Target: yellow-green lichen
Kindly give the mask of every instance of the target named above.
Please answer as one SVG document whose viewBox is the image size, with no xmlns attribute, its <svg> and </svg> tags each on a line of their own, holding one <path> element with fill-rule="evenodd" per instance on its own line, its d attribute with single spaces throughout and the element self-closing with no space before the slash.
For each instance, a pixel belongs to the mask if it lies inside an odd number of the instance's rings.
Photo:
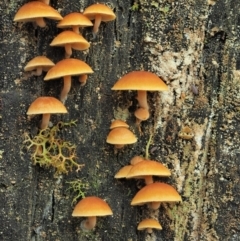
<svg viewBox="0 0 240 241">
<path fill-rule="evenodd" d="M 35 136 L 31 139 L 29 134 L 25 133 L 25 137 L 24 144 L 26 144 L 29 151 L 31 150 L 31 158 L 34 165 L 38 164 L 43 167 L 51 167 L 55 168 L 57 174 L 67 173 L 72 170 L 74 166 L 78 172 L 83 166 L 82 164 L 79 164 L 75 161 L 76 157 L 76 146 L 70 142 L 62 140 L 58 135 L 60 130 L 65 127 L 68 126 L 76 125 L 76 121 L 72 121 L 68 123 L 59 122 L 56 126 L 42 130 Z"/>
<path fill-rule="evenodd" d="M 85 193 L 88 188 L 89 188 L 89 184 L 87 182 L 83 182 L 83 180 L 77 179 L 72 181 L 66 182 L 71 186 L 67 189 L 74 192 L 75 193 L 76 193 L 73 199 L 72 204 L 73 206 L 76 203 L 79 198 L 85 198 Z"/>
</svg>

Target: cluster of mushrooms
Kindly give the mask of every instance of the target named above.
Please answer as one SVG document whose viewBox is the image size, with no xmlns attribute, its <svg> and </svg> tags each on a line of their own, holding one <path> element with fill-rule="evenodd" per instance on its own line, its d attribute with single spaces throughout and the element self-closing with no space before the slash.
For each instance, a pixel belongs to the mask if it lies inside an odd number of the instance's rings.
<svg viewBox="0 0 240 241">
<path fill-rule="evenodd" d="M 61 21 L 57 25 L 58 28 L 66 28 L 72 30 L 64 30 L 51 41 L 50 46 L 65 48 L 65 59 L 62 60 L 55 64 L 45 56 L 38 56 L 29 61 L 23 70 L 31 71 L 32 75 L 41 76 L 43 72 L 47 72 L 44 78 L 45 81 L 56 79 L 63 78 L 64 84 L 59 99 L 49 96 L 43 96 L 36 99 L 30 106 L 26 115 L 33 116 L 37 114 L 42 114 L 42 119 L 40 129 L 45 130 L 49 125 L 51 113 L 67 113 L 67 109 L 64 105 L 71 87 L 71 76 L 79 76 L 79 82 L 85 86 L 88 75 L 93 73 L 92 68 L 86 63 L 78 59 L 72 58 L 72 49 L 77 50 L 86 50 L 90 47 L 90 43 L 81 35 L 81 27 L 93 27 L 93 36 L 97 34 L 101 21 L 113 21 L 116 17 L 112 10 L 105 5 L 97 3 L 86 8 L 83 13 L 75 12 L 62 17 L 59 12 L 49 5 L 49 0 L 41 0 L 37 1 L 31 1 L 22 6 L 15 15 L 14 21 L 19 22 L 32 22 L 42 28 L 46 26 L 45 18 Z M 159 182 L 153 182 L 152 176 L 170 176 L 170 172 L 165 166 L 158 162 L 145 159 L 140 157 L 136 157 L 131 160 L 131 164 L 122 168 L 115 176 L 115 178 L 144 178 L 146 186 L 140 190 L 132 200 L 131 205 L 142 205 L 149 202 L 149 207 L 154 210 L 158 209 L 161 202 L 171 202 L 181 201 L 181 197 L 173 187 L 167 184 Z M 137 90 L 138 109 L 134 112 L 138 126 L 150 117 L 149 106 L 147 100 L 147 91 L 164 91 L 168 89 L 165 83 L 156 75 L 147 71 L 134 71 L 127 74 L 117 81 L 111 90 Z M 90 230 L 94 228 L 96 224 L 96 216 L 112 215 L 112 211 L 108 204 L 101 198 L 94 196 L 84 198 L 78 202 L 73 211 L 72 216 L 88 217 L 81 224 L 82 229 L 86 230 Z M 107 143 L 114 144 L 116 149 L 120 149 L 126 144 L 132 144 L 138 141 L 136 137 L 129 129 L 129 127 L 123 120 L 115 120 L 110 127 L 111 131 L 107 137 Z M 155 219 L 147 219 L 139 224 L 138 229 L 147 228 L 149 233 L 153 227 L 161 230 L 161 225 Z M 94 24 L 90 21 L 94 19 Z"/>
</svg>

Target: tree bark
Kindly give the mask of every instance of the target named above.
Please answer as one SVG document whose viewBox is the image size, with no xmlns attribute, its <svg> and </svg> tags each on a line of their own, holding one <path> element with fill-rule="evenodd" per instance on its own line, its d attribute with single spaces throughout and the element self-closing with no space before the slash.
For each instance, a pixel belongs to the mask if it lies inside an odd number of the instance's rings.
<svg viewBox="0 0 240 241">
<path fill-rule="evenodd" d="M 114 10 L 117 17 L 115 21 L 101 24 L 98 34 L 94 39 L 90 28 L 83 29 L 83 36 L 92 44 L 88 51 L 73 51 L 73 57 L 78 58 L 89 64 L 95 72 L 89 76 L 85 86 L 80 86 L 77 77 L 73 77 L 71 90 L 65 104 L 69 113 L 65 115 L 55 115 L 50 118 L 55 126 L 59 121 L 68 122 L 77 119 L 77 125 L 64 129 L 60 132 L 61 138 L 76 145 L 77 163 L 86 165 L 78 172 L 74 169 L 69 173 L 56 176 L 54 168 L 44 168 L 32 163 L 30 153 L 23 142 L 26 133 L 32 137 L 37 134 L 40 116 L 28 120 L 26 113 L 31 102 L 40 96 L 53 96 L 58 98 L 63 84 L 63 79 L 43 82 L 44 75 L 37 77 L 23 71 L 24 67 L 29 60 L 38 55 L 45 55 L 56 63 L 64 58 L 64 48 L 53 48 L 48 45 L 61 30 L 57 29 L 55 20 L 47 20 L 47 28 L 35 28 L 31 23 L 19 24 L 12 22 L 17 11 L 26 1 L 13 1 L 0 1 L 0 46 L 1 50 L 0 63 L 1 74 L 0 87 L 0 215 L 1 224 L 0 240 L 8 241 L 17 240 L 21 241 L 92 240 L 147 241 L 188 240 L 221 240 L 232 241 L 239 240 L 240 232 L 239 220 L 240 184 L 240 137 L 239 133 L 240 107 L 239 85 L 240 81 L 239 40 L 239 16 L 240 2 L 233 0 L 208 0 L 190 1 L 184 0 L 174 1 L 170 0 L 154 1 L 143 0 L 135 1 L 113 0 L 104 2 Z M 163 203 L 158 211 L 151 212 L 146 206 L 130 207 L 131 200 L 144 182 L 133 180 L 115 180 L 114 175 L 122 167 L 129 164 L 131 158 L 137 155 L 145 155 L 145 149 L 151 134 L 153 138 L 149 151 L 151 159 L 161 162 L 171 170 L 172 174 L 171 178 L 154 178 L 155 181 L 162 181 L 173 185 L 182 197 L 183 202 L 175 204 Z M 122 75 L 135 70 L 145 70 L 153 72 L 163 79 L 170 89 L 166 92 L 152 92 L 147 95 L 151 117 L 146 121 L 141 123 L 141 134 L 135 124 L 134 112 L 137 108 L 136 91 L 112 91 L 111 88 Z M 73 218 L 71 214 L 73 209 L 72 202 L 76 194 L 69 190 L 69 182 L 77 179 L 89 186 L 83 191 L 86 196 L 98 196 L 106 200 L 113 211 L 113 216 L 99 218 L 95 229 L 90 232 L 83 232 L 80 226 L 83 218 Z M 138 142 L 116 152 L 112 146 L 105 142 L 112 119 L 125 119 L 138 138 Z M 60 1 L 52 0 L 50 5 L 59 11 L 62 16 L 75 11 L 82 11 L 94 2 L 89 0 L 81 1 Z M 163 231 L 155 231 L 151 234 L 137 230 L 138 223 L 143 219 L 150 217 L 157 219 L 163 227 Z M 187 126 L 192 130 L 193 138 L 189 140 L 180 138 L 178 134 Z"/>
</svg>

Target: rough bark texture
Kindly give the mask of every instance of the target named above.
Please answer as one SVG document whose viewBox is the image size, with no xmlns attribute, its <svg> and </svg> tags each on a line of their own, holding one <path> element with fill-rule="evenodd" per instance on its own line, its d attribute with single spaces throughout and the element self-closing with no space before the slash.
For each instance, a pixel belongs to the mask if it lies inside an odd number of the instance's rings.
<svg viewBox="0 0 240 241">
<path fill-rule="evenodd" d="M 1 50 L 0 63 L 1 74 L 0 89 L 0 201 L 1 205 L 0 216 L 1 223 L 0 240 L 9 241 L 15 240 L 24 241 L 91 240 L 118 241 L 163 240 L 211 240 L 238 241 L 240 234 L 239 218 L 240 184 L 239 178 L 240 170 L 240 139 L 238 122 L 240 118 L 240 89 L 239 30 L 240 18 L 239 14 L 240 2 L 235 0 L 202 0 L 196 1 L 178 0 L 143 0 L 135 1 L 115 0 L 105 1 L 115 12 L 117 16 L 116 21 L 102 24 L 98 36 L 93 40 L 90 27 L 84 30 L 83 35 L 92 44 L 88 52 L 74 51 L 73 57 L 86 61 L 94 71 L 84 87 L 80 86 L 77 78 L 73 78 L 73 85 L 66 104 L 69 114 L 52 116 L 52 122 L 77 120 L 77 126 L 70 127 L 61 132 L 61 138 L 76 145 L 77 161 L 85 165 L 80 172 L 71 171 L 55 178 L 54 170 L 32 165 L 30 154 L 23 143 L 25 132 L 32 136 L 36 135 L 40 116 L 28 121 L 26 111 L 33 100 L 42 95 L 58 97 L 62 86 L 62 80 L 43 82 L 43 75 L 35 78 L 22 70 L 29 60 L 38 55 L 46 55 L 55 62 L 64 58 L 64 49 L 50 47 L 49 43 L 61 30 L 57 29 L 55 21 L 47 20 L 47 28 L 34 28 L 32 24 L 13 24 L 14 13 L 27 1 L 11 1 L 3 0 L 0 4 L 1 21 L 0 30 L 0 46 Z M 183 200 L 181 204 L 163 204 L 158 211 L 150 212 L 146 206 L 131 207 L 130 203 L 138 188 L 135 180 L 114 180 L 115 173 L 135 155 L 145 155 L 145 147 L 151 133 L 154 137 L 150 147 L 150 158 L 160 161 L 172 170 L 172 178 L 156 179 L 172 184 L 182 196 Z M 134 124 L 135 120 L 133 114 L 136 107 L 135 92 L 114 92 L 110 89 L 119 78 L 130 71 L 142 69 L 152 71 L 161 77 L 169 85 L 169 91 L 164 93 L 149 93 L 148 98 L 152 117 L 142 124 L 142 136 Z M 68 182 L 78 179 L 90 187 L 84 190 L 85 196 L 94 195 L 104 198 L 112 208 L 114 216 L 99 219 L 94 231 L 85 233 L 80 229 L 81 218 L 73 218 L 71 214 L 73 209 L 72 201 L 76 193 L 70 192 Z M 110 123 L 115 117 L 126 120 L 138 137 L 138 142 L 115 153 L 112 146 L 105 143 Z M 62 16 L 74 11 L 81 11 L 94 2 L 90 0 L 71 1 L 52 0 L 51 5 L 60 11 Z M 155 231 L 150 235 L 136 230 L 137 225 L 143 218 L 151 216 L 159 220 L 163 227 L 163 231 Z M 179 139 L 178 132 L 189 126 L 194 134 L 193 140 Z"/>
</svg>

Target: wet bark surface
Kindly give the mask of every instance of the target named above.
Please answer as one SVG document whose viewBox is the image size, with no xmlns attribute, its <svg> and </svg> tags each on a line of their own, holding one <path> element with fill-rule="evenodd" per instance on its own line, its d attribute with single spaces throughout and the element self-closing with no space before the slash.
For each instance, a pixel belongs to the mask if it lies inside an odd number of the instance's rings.
<svg viewBox="0 0 240 241">
<path fill-rule="evenodd" d="M 77 119 L 76 126 L 63 128 L 58 134 L 61 139 L 76 145 L 77 162 L 85 166 L 77 173 L 75 168 L 69 173 L 56 176 L 54 168 L 46 168 L 31 164 L 31 154 L 24 143 L 26 133 L 32 137 L 37 134 L 40 115 L 28 120 L 26 113 L 31 102 L 40 96 L 53 96 L 58 98 L 63 84 L 62 80 L 43 81 L 44 75 L 36 77 L 22 70 L 28 61 L 38 55 L 46 55 L 56 63 L 64 58 L 64 49 L 48 46 L 53 38 L 63 30 L 56 29 L 56 22 L 47 19 L 47 27 L 42 29 L 34 27 L 31 23 L 19 24 L 12 22 L 17 11 L 26 1 L 4 1 L 0 3 L 1 22 L 0 29 L 0 46 L 1 50 L 0 63 L 1 74 L 0 87 L 0 218 L 1 222 L 0 239 L 5 241 L 16 240 L 28 241 L 59 240 L 117 240 L 121 241 L 150 240 L 239 240 L 240 233 L 239 218 L 239 183 L 240 166 L 239 145 L 239 114 L 240 106 L 239 83 L 240 75 L 239 48 L 239 15 L 240 3 L 232 0 L 205 1 L 173 1 L 169 0 L 155 1 L 105 1 L 114 11 L 117 17 L 114 22 L 103 23 L 96 38 L 92 37 L 91 28 L 83 29 L 83 36 L 92 44 L 88 51 L 74 51 L 72 56 L 88 63 L 94 71 L 89 77 L 85 86 L 80 86 L 76 76 L 72 80 L 72 88 L 65 104 L 69 114 L 52 116 L 51 120 L 54 126 L 60 121 L 67 122 Z M 115 173 L 136 155 L 146 155 L 145 151 L 150 135 L 154 136 L 149 149 L 151 159 L 160 161 L 172 171 L 171 178 L 155 178 L 156 181 L 162 181 L 173 185 L 181 195 L 183 200 L 180 204 L 162 204 L 159 210 L 152 212 L 146 206 L 130 207 L 130 201 L 144 183 L 134 180 L 114 180 Z M 134 91 L 112 91 L 111 88 L 120 77 L 133 70 L 146 70 L 154 72 L 164 80 L 169 87 L 169 91 L 160 93 L 154 92 L 149 93 L 148 98 L 152 117 L 141 124 L 141 134 L 135 124 L 134 112 L 137 107 L 136 95 Z M 90 232 L 83 232 L 80 227 L 83 218 L 73 218 L 71 214 L 74 206 L 72 202 L 77 193 L 70 189 L 70 181 L 79 180 L 85 185 L 81 190 L 85 196 L 98 196 L 107 201 L 113 211 L 113 216 L 99 218 L 95 230 Z M 105 142 L 111 121 L 118 118 L 125 120 L 138 138 L 138 142 L 115 153 L 113 147 Z M 64 16 L 68 13 L 83 10 L 94 1 L 58 1 L 52 0 L 50 4 Z M 157 218 L 163 227 L 163 231 L 155 231 L 150 235 L 142 231 L 137 231 L 137 225 L 142 219 L 148 217 Z M 184 127 L 189 127 L 194 135 L 192 139 L 186 140 L 179 137 L 179 132 L 184 131 Z"/>
</svg>

